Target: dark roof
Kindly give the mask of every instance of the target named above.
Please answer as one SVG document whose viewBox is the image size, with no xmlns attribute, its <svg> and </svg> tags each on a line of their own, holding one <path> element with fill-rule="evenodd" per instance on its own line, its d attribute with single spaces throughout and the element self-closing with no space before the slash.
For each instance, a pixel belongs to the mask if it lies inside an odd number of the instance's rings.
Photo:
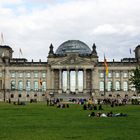
<svg viewBox="0 0 140 140">
<path fill-rule="evenodd" d="M 9 46 L 5 45 L 0 45 L 0 48 L 12 49 L 11 50 L 13 49 Z"/>
</svg>

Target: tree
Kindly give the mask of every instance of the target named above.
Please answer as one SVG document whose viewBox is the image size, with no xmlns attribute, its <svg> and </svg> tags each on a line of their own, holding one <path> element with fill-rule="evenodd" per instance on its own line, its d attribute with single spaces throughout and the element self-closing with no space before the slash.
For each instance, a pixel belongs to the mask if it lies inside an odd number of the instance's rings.
<svg viewBox="0 0 140 140">
<path fill-rule="evenodd" d="M 131 75 L 130 82 L 134 87 L 136 89 L 137 95 L 140 94 L 140 65 L 139 67 L 135 67 L 137 68 L 132 71 L 133 73 L 133 75 Z"/>
</svg>

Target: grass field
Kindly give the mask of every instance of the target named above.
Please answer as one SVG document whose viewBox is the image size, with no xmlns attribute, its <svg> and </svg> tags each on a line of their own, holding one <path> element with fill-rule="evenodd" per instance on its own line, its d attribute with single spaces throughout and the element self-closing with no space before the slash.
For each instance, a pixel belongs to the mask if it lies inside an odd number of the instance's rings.
<svg viewBox="0 0 140 140">
<path fill-rule="evenodd" d="M 61 109 L 54 107 L 48 107 L 45 103 L 35 104 L 28 104 L 25 106 L 19 106 L 11 104 L 0 103 L 0 140 L 64 140 L 68 139 L 68 140 L 72 139 L 81 140 L 134 140 L 140 140 L 140 106 L 132 105 L 118 107 L 112 108 L 109 106 L 103 106 L 105 112 L 113 111 L 113 113 L 123 112 L 129 115 L 126 117 L 118 117 L 100 118 L 96 118 L 98 117 L 93 118 L 87 117 L 90 112 L 89 110 L 84 111 L 80 105 L 70 105 L 70 108 Z"/>
</svg>

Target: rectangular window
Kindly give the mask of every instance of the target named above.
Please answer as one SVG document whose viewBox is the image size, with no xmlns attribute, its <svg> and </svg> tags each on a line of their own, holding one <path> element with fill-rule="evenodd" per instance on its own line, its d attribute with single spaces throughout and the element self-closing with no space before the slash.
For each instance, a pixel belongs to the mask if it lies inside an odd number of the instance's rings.
<svg viewBox="0 0 140 140">
<path fill-rule="evenodd" d="M 30 78 L 31 76 L 30 72 L 27 72 L 26 75 L 26 77 Z"/>
<path fill-rule="evenodd" d="M 104 73 L 102 72 L 100 72 L 100 78 L 103 78 L 104 77 Z"/>
<path fill-rule="evenodd" d="M 110 78 L 112 77 L 112 73 L 110 71 L 108 74 L 109 79 Z"/>
<path fill-rule="evenodd" d="M 30 91 L 31 89 L 31 82 L 27 80 L 26 83 L 26 91 Z"/>
<path fill-rule="evenodd" d="M 120 73 L 118 72 L 116 72 L 116 78 L 120 77 Z"/>
<path fill-rule="evenodd" d="M 123 89 L 124 91 L 128 91 L 128 82 L 126 80 L 123 84 Z"/>
<path fill-rule="evenodd" d="M 123 75 L 124 78 L 127 78 L 128 77 L 128 73 L 126 72 L 124 72 Z"/>
<path fill-rule="evenodd" d="M 116 81 L 116 91 L 119 91 L 120 89 L 120 81 Z"/>
<path fill-rule="evenodd" d="M 34 81 L 34 90 L 37 91 L 38 91 L 38 86 L 39 88 L 38 81 Z"/>
<path fill-rule="evenodd" d="M 44 71 L 42 74 L 43 79 L 44 78 L 46 77 L 46 73 Z"/>
<path fill-rule="evenodd" d="M 38 72 L 34 72 L 34 77 L 37 78 L 38 78 Z"/>
<path fill-rule="evenodd" d="M 110 81 L 108 81 L 107 86 L 107 90 L 110 91 L 112 90 L 112 82 Z"/>
<path fill-rule="evenodd" d="M 23 77 L 23 73 L 21 72 L 19 72 L 19 77 L 22 78 Z"/>
<path fill-rule="evenodd" d="M 43 81 L 42 84 L 42 91 L 46 91 L 46 81 Z"/>
<path fill-rule="evenodd" d="M 99 85 L 100 91 L 104 91 L 104 82 L 102 81 L 100 81 Z"/>
<path fill-rule="evenodd" d="M 16 86 L 16 82 L 15 81 L 11 81 L 11 90 L 15 90 Z"/>
<path fill-rule="evenodd" d="M 23 90 L 23 81 L 19 81 L 18 84 L 18 90 L 21 90 L 19 91 Z"/>
<path fill-rule="evenodd" d="M 16 77 L 16 73 L 15 72 L 11 72 L 11 76 L 12 78 Z"/>
</svg>

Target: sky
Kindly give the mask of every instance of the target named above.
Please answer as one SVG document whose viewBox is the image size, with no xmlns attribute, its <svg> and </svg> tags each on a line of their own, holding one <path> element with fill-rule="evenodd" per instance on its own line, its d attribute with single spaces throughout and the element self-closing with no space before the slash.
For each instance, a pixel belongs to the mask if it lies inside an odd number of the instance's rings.
<svg viewBox="0 0 140 140">
<path fill-rule="evenodd" d="M 4 44 L 12 47 L 14 52 L 12 57 L 19 57 L 19 50 L 22 49 L 22 57 L 28 59 L 28 61 L 34 60 L 38 62 L 40 58 L 43 61 L 47 61 L 47 58 L 50 44 L 52 43 L 54 47 L 54 51 L 64 42 L 68 40 L 79 40 L 85 43 L 92 49 L 93 42 L 97 47 L 98 56 L 100 61 L 103 61 L 104 53 L 108 61 L 112 61 L 114 59 L 118 61 L 123 58 L 130 57 L 134 57 L 134 53 L 133 51 L 138 44 L 140 44 L 140 0 L 0 0 L 0 31 L 3 35 L 4 39 Z M 130 48 L 132 53 L 130 55 Z"/>
</svg>

